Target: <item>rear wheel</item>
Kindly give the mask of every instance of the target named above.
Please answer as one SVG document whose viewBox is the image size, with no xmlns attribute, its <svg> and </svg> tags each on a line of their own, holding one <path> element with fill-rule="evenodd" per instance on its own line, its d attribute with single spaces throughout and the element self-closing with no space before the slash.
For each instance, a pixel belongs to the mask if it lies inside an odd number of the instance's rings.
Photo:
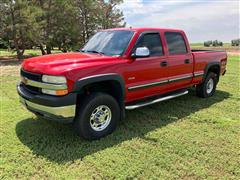
<svg viewBox="0 0 240 180">
<path fill-rule="evenodd" d="M 211 72 L 209 72 L 206 77 L 204 81 L 201 84 L 197 85 L 196 90 L 197 97 L 198 96 L 204 98 L 210 97 L 214 95 L 216 90 L 217 80 L 217 75 L 215 73 Z"/>
<path fill-rule="evenodd" d="M 81 105 L 74 122 L 74 126 L 76 130 L 79 135 L 86 139 L 92 140 L 93 139 L 98 139 L 107 135 L 113 132 L 115 129 L 120 119 L 120 109 L 118 104 L 116 100 L 111 96 L 107 94 L 103 93 L 94 93 L 89 96 L 82 102 L 81 103 L 80 101 Z"/>
</svg>

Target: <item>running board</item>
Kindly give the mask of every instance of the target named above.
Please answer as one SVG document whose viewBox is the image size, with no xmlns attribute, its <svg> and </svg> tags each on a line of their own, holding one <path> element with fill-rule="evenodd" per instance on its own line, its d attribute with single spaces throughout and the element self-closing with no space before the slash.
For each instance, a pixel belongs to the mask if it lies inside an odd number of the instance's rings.
<svg viewBox="0 0 240 180">
<path fill-rule="evenodd" d="M 170 95 L 156 99 L 153 100 L 148 102 L 138 103 L 140 104 L 129 105 L 125 106 L 126 111 L 127 110 L 130 110 L 138 108 L 149 105 L 163 101 L 175 98 L 183 95 L 188 94 L 188 90 L 184 90 L 186 91 L 182 91 L 182 92 Z"/>
</svg>

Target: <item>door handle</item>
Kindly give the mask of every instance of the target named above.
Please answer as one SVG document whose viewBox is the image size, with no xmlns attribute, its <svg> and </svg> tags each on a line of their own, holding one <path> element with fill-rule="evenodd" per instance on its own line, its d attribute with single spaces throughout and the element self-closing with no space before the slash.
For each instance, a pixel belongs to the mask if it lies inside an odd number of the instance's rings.
<svg viewBox="0 0 240 180">
<path fill-rule="evenodd" d="M 185 59 L 184 62 L 185 64 L 189 64 L 190 63 L 190 59 Z"/>
<path fill-rule="evenodd" d="M 167 66 L 167 61 L 164 61 L 160 63 L 160 66 L 164 67 Z"/>
</svg>

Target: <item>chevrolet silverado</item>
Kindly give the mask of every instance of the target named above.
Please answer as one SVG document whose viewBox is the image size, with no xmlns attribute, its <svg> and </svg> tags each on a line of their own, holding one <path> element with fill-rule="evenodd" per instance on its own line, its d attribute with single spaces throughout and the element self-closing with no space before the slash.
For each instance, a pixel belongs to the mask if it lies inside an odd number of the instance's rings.
<svg viewBox="0 0 240 180">
<path fill-rule="evenodd" d="M 195 87 L 197 96 L 204 98 L 211 97 L 215 92 L 219 77 L 226 72 L 227 55 L 225 51 L 191 50 L 185 33 L 181 30 L 157 28 L 117 28 L 113 29 L 102 30 L 93 35 L 83 48 L 77 52 L 53 54 L 30 58 L 23 61 L 21 71 L 21 81 L 17 86 L 17 90 L 20 97 L 20 102 L 29 110 L 38 116 L 58 121 L 73 123 L 76 131 L 79 135 L 86 139 L 98 139 L 112 133 L 120 120 L 124 118 L 125 114 L 125 110 L 130 110 L 177 97 L 187 94 L 189 87 Z"/>
</svg>

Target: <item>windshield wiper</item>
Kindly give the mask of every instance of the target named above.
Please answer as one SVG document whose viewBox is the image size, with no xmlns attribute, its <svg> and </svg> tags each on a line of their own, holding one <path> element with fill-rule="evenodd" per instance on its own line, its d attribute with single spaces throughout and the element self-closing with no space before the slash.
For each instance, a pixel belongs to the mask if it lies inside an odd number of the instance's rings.
<svg viewBox="0 0 240 180">
<path fill-rule="evenodd" d="M 95 53 L 103 55 L 105 54 L 102 52 L 97 51 L 93 50 L 83 50 L 80 52 L 86 52 Z"/>
</svg>

